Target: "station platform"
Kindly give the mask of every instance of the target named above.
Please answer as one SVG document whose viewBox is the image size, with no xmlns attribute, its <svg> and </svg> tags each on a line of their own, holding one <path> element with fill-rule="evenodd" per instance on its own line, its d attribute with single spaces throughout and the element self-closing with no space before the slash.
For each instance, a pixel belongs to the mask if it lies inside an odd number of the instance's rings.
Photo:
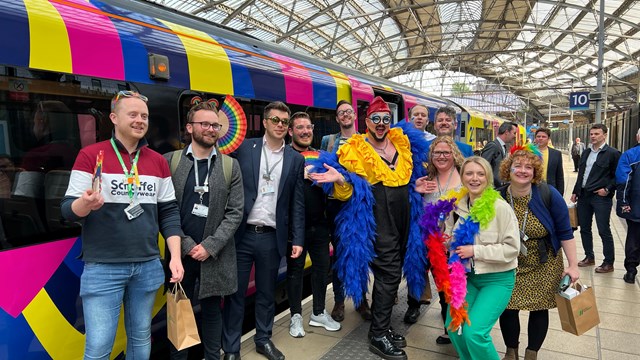
<svg viewBox="0 0 640 360">
<path fill-rule="evenodd" d="M 625 270 L 623 266 L 626 223 L 618 218 L 612 210 L 611 224 L 615 245 L 616 259 L 614 272 L 605 274 L 594 273 L 594 266 L 580 269 L 582 283 L 594 286 L 601 324 L 579 337 L 562 330 L 557 310 L 551 310 L 549 331 L 542 348 L 537 355 L 539 359 L 567 360 L 592 359 L 640 360 L 640 283 L 628 284 L 622 280 Z M 374 360 L 380 358 L 369 351 L 367 336 L 370 323 L 362 320 L 350 302 L 345 305 L 345 319 L 342 323 L 342 330 L 330 333 L 322 328 L 308 326 L 311 309 L 310 297 L 303 302 L 303 314 L 306 336 L 302 338 L 292 338 L 288 331 L 290 315 L 287 310 L 276 317 L 272 340 L 289 360 Z M 434 291 L 432 304 L 422 306 L 420 318 L 415 325 L 407 325 L 402 320 L 407 307 L 406 301 L 407 293 L 406 285 L 402 282 L 399 293 L 399 301 L 393 311 L 392 326 L 398 333 L 405 334 L 408 345 L 405 349 L 409 359 L 458 359 L 453 345 L 436 345 L 435 340 L 443 331 L 439 311 L 438 297 L 431 279 Z M 565 198 L 569 199 L 577 176 L 569 156 L 563 155 L 566 185 Z M 255 352 L 252 332 L 243 337 L 241 356 L 243 360 L 260 360 L 265 358 Z M 528 312 L 521 312 L 520 355 L 524 354 L 527 342 L 527 325 Z M 497 323 L 491 333 L 494 343 L 502 358 L 506 349 Z M 594 248 L 597 266 L 602 260 L 602 243 L 594 225 Z M 579 231 L 575 231 L 579 260 L 584 258 Z M 330 285 L 327 291 L 327 312 L 333 308 L 333 293 Z"/>
</svg>

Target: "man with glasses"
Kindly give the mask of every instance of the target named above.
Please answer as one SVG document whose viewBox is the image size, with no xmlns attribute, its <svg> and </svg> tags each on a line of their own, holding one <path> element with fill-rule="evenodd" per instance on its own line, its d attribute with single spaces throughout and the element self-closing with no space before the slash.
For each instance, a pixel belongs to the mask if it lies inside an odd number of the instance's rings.
<svg viewBox="0 0 640 360">
<path fill-rule="evenodd" d="M 437 109 L 434 125 L 434 130 L 437 136 L 449 136 L 454 139 L 456 138 L 456 131 L 457 127 L 456 114 L 455 110 L 451 107 L 445 106 Z M 455 142 L 464 158 L 474 156 L 472 147 L 466 143 L 456 140 Z"/>
<path fill-rule="evenodd" d="M 126 357 L 131 358 L 148 359 L 150 355 L 152 311 L 157 292 L 165 278 L 158 245 L 158 230 L 167 241 L 170 255 L 171 282 L 181 282 L 183 275 L 180 248 L 181 235 L 180 216 L 167 162 L 161 155 L 150 149 L 144 137 L 148 129 L 149 115 L 146 97 L 131 91 L 120 91 L 112 100 L 110 118 L 114 126 L 112 139 L 84 147 L 78 155 L 72 170 L 66 195 L 61 202 L 62 215 L 69 221 L 82 221 L 82 259 L 85 263 L 80 285 L 86 334 L 85 359 L 109 359 L 118 327 L 120 311 L 124 301 L 124 319 L 126 326 L 127 342 Z"/>
<path fill-rule="evenodd" d="M 272 360 L 284 360 L 284 356 L 275 346 L 271 340 L 275 309 L 275 290 L 280 262 L 283 256 L 298 258 L 302 253 L 305 235 L 304 190 L 304 157 L 291 148 L 285 145 L 284 139 L 288 131 L 290 110 L 283 102 L 272 102 L 265 107 L 263 121 L 265 132 L 263 138 L 246 139 L 234 154 L 240 165 L 243 177 L 244 199 L 244 214 L 242 222 L 235 235 L 236 243 L 238 282 L 238 291 L 225 298 L 223 333 L 223 349 L 225 353 L 225 359 L 240 359 L 240 343 L 244 313 L 245 294 L 248 286 L 252 267 L 255 263 L 255 316 L 256 334 L 254 338 L 257 352 Z M 290 254 L 286 252 L 289 238 L 293 244 Z"/>
<path fill-rule="evenodd" d="M 307 251 L 309 252 L 312 263 L 311 272 L 311 284 L 313 299 L 313 307 L 309 325 L 316 327 L 323 327 L 328 331 L 337 331 L 341 329 L 341 325 L 332 318 L 325 309 L 326 281 L 330 263 L 329 250 L 329 233 L 327 219 L 325 212 L 327 198 L 322 189 L 311 182 L 305 173 L 304 189 L 305 203 L 305 247 L 300 257 L 287 259 L 287 289 L 291 315 L 289 334 L 293 337 L 304 337 L 305 333 L 301 314 L 302 308 L 301 303 L 304 269 Z M 292 139 L 291 147 L 296 151 L 303 154 L 316 151 L 311 145 L 313 138 L 313 131 L 314 127 L 308 114 L 304 112 L 296 112 L 291 118 L 291 123 L 288 131 Z"/>
<path fill-rule="evenodd" d="M 363 263 L 369 263 L 374 276 L 372 299 L 372 321 L 370 329 L 370 351 L 386 359 L 407 359 L 406 353 L 400 348 L 406 346 L 406 339 L 392 330 L 390 324 L 392 311 L 402 275 L 403 254 L 410 253 L 403 263 L 408 266 L 407 259 L 413 255 L 413 249 L 423 247 L 420 232 L 410 234 L 412 220 L 411 197 L 415 194 L 410 183 L 414 171 L 419 177 L 421 160 L 414 161 L 412 150 L 415 146 L 416 153 L 426 152 L 426 142 L 423 136 L 409 125 L 405 129 L 398 127 L 391 129 L 391 112 L 386 102 L 380 97 L 376 97 L 368 107 L 366 120 L 367 134 L 353 136 L 338 149 L 336 162 L 329 156 L 322 158 L 333 164 L 323 163 L 326 172 L 314 172 L 309 175 L 311 179 L 321 184 L 333 184 L 324 186 L 336 199 L 346 202 L 336 220 L 340 223 L 349 222 L 346 226 L 338 226 L 338 232 L 342 240 L 339 249 L 339 259 L 336 268 L 343 280 L 346 294 L 354 298 L 355 303 L 361 299 L 360 292 L 368 281 L 366 274 L 363 282 L 357 282 L 352 279 L 359 276 Z M 422 288 L 426 271 L 423 264 L 421 270 L 412 275 L 422 280 L 411 284 L 412 288 Z M 418 199 L 419 207 L 414 209 L 418 217 L 422 203 Z M 348 231 L 366 234 L 364 238 Z M 421 268 L 413 263 L 409 268 Z M 372 250 L 369 244 L 373 241 Z"/>
<path fill-rule="evenodd" d="M 336 121 L 340 127 L 340 132 L 335 134 L 327 135 L 323 136 L 320 149 L 329 152 L 336 152 L 339 147 L 346 142 L 348 138 L 357 133 L 356 123 L 357 118 L 351 103 L 345 100 L 339 100 L 336 110 Z"/>
<path fill-rule="evenodd" d="M 195 298 L 196 281 L 200 284 L 197 295 L 200 305 L 202 320 L 201 336 L 205 360 L 220 359 L 222 328 L 222 297 L 237 292 L 237 268 L 234 235 L 242 219 L 244 201 L 242 179 L 238 162 L 226 155 L 220 154 L 216 147 L 222 125 L 220 125 L 216 107 L 207 102 L 200 102 L 192 107 L 187 115 L 186 131 L 190 136 L 190 143 L 187 148 L 166 154 L 165 157 L 171 166 L 172 178 L 180 210 L 182 228 L 185 234 L 181 247 L 185 272 L 182 284 L 188 298 L 193 302 Z M 171 344 L 171 360 L 188 359 L 188 349 L 177 351 Z"/>
</svg>

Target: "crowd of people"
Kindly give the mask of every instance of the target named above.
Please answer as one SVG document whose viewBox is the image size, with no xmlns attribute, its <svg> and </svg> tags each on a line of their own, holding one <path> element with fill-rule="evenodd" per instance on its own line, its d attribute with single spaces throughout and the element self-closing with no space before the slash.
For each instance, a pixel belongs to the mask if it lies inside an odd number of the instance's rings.
<svg viewBox="0 0 640 360">
<path fill-rule="evenodd" d="M 61 208 L 66 219 L 82 222 L 82 259 L 85 263 L 80 287 L 86 330 L 85 359 L 109 359 L 123 306 L 128 358 L 149 358 L 151 315 L 156 293 L 164 281 L 181 282 L 189 299 L 200 301 L 201 335 L 205 359 L 240 359 L 241 336 L 250 277 L 255 267 L 255 351 L 271 360 L 286 359 L 272 341 L 278 273 L 283 256 L 287 263 L 287 290 L 291 314 L 288 334 L 297 339 L 306 335 L 301 302 L 306 254 L 310 254 L 313 303 L 307 326 L 340 332 L 348 297 L 365 320 L 371 321 L 368 337 L 370 351 L 385 359 L 407 359 L 405 337 L 391 327 L 391 317 L 403 275 L 410 293 L 404 322 L 416 323 L 421 305 L 431 302 L 430 273 L 438 289 L 444 332 L 434 341 L 441 345 L 452 343 L 461 359 L 500 359 L 489 332 L 498 320 L 507 351 L 503 359 L 517 359 L 520 334 L 519 311 L 529 311 L 526 359 L 535 359 L 545 339 L 549 323 L 549 310 L 556 307 L 554 295 L 563 276 L 568 275 L 574 283 L 579 277 L 578 267 L 595 266 L 591 225 L 594 214 L 604 249 L 604 259 L 595 272 L 612 272 L 615 258 L 609 221 L 614 193 L 618 193 L 616 213 L 628 222 L 624 281 L 634 284 L 640 259 L 640 240 L 638 236 L 640 176 L 634 176 L 640 159 L 640 146 L 622 153 L 606 144 L 606 126 L 593 124 L 588 148 L 577 139 L 571 151 L 578 177 L 570 199 L 576 202 L 585 257 L 579 261 L 565 201 L 561 153 L 549 146 L 549 129 L 537 129 L 534 144 L 514 145 L 518 125 L 507 121 L 500 126 L 495 140 L 483 145 L 479 157 L 469 145 L 455 140 L 456 113 L 447 107 L 436 110 L 433 135 L 425 130 L 430 110 L 422 104 L 411 109 L 408 120 L 392 127 L 392 113 L 384 99 L 376 96 L 366 111 L 366 134 L 357 133 L 356 114 L 350 102 L 338 102 L 335 116 L 341 132 L 322 137 L 320 153 L 313 148 L 314 120 L 305 112 L 292 113 L 284 102 L 268 103 L 261 118 L 265 136 L 247 140 L 229 157 L 216 148 L 221 126 L 215 104 L 198 102 L 188 112 L 185 130 L 190 140 L 186 148 L 161 155 L 149 149 L 145 140 L 149 119 L 146 97 L 134 91 L 119 91 L 112 100 L 110 119 L 115 127 L 111 139 L 85 147 L 78 154 Z M 325 307 L 328 272 L 333 269 L 334 307 L 330 314 Z M 98 180 L 105 184 L 116 184 L 121 191 L 109 192 L 96 185 L 96 157 L 104 157 Z M 167 252 L 164 270 L 157 241 L 158 231 L 166 238 Z M 171 359 L 187 359 L 188 351 L 171 348 Z M 373 276 L 370 306 L 367 297 L 370 272 Z M 424 244 L 434 238 L 433 251 Z"/>
</svg>

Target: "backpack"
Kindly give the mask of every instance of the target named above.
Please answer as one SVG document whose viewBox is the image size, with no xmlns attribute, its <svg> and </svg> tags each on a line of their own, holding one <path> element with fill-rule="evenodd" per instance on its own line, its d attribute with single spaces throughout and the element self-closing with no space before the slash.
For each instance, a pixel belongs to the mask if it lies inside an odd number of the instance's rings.
<svg viewBox="0 0 640 360">
<path fill-rule="evenodd" d="M 231 157 L 222 153 L 222 168 L 227 188 L 229 188 L 231 184 L 232 166 L 233 165 Z M 170 168 L 171 174 L 174 174 L 180 162 L 182 150 L 175 150 L 171 156 Z"/>
</svg>

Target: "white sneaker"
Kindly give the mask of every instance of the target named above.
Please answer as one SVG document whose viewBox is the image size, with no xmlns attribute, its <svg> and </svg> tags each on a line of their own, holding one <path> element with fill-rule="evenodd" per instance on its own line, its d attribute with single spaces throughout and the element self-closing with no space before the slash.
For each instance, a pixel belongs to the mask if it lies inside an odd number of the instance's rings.
<svg viewBox="0 0 640 360">
<path fill-rule="evenodd" d="M 296 338 L 300 338 L 305 336 L 305 332 L 303 326 L 303 319 L 301 315 L 299 314 L 295 314 L 291 317 L 290 324 L 290 328 L 289 332 L 292 337 Z"/>
<path fill-rule="evenodd" d="M 316 327 L 324 327 L 328 331 L 339 331 L 341 328 L 341 324 L 337 322 L 328 314 L 325 309 L 321 314 L 317 315 L 311 314 L 309 325 Z"/>
</svg>

